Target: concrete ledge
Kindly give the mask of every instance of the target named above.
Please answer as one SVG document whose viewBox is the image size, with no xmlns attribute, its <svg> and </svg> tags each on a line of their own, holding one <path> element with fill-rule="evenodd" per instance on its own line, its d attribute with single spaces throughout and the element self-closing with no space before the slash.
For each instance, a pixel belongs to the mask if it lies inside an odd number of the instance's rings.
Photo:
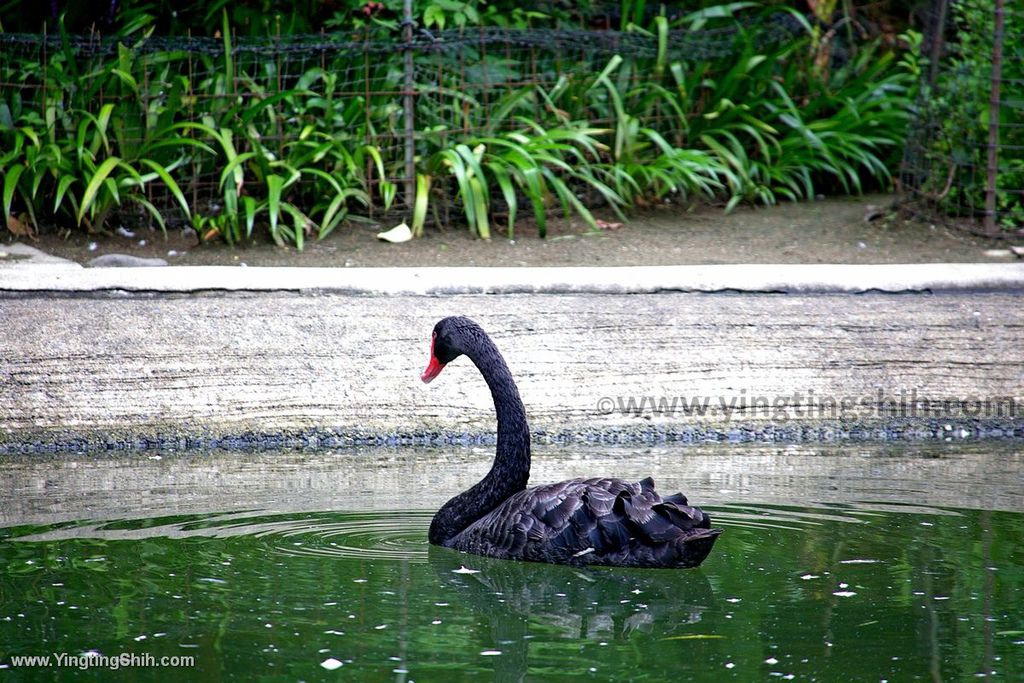
<svg viewBox="0 0 1024 683">
<path fill-rule="evenodd" d="M 237 296 L 0 296 L 0 453 L 92 452 L 200 448 L 236 449 L 325 448 L 350 445 L 479 443 L 494 437 L 493 398 L 476 368 L 465 358 L 452 363 L 437 381 L 425 386 L 419 379 L 429 353 L 430 332 L 439 318 L 454 314 L 471 316 L 488 330 L 507 359 L 526 406 L 534 436 L 557 443 L 757 442 L 1024 438 L 1020 293 L 983 292 L 896 296 L 882 293 L 758 295 L 667 292 L 650 297 L 588 294 L 492 296 L 358 296 L 269 292 Z"/>
<path fill-rule="evenodd" d="M 1024 263 L 998 264 L 913 264 L 877 265 L 817 264 L 786 265 L 766 264 L 740 265 L 584 267 L 492 267 L 332 268 L 201 266 L 153 268 L 84 268 L 68 263 L 15 262 L 0 268 L 0 292 L 99 292 L 110 291 L 188 293 L 207 291 L 316 291 L 370 295 L 435 295 L 523 293 L 564 294 L 572 293 L 625 294 L 668 292 L 738 292 L 833 293 L 951 291 L 1024 291 Z"/>
</svg>

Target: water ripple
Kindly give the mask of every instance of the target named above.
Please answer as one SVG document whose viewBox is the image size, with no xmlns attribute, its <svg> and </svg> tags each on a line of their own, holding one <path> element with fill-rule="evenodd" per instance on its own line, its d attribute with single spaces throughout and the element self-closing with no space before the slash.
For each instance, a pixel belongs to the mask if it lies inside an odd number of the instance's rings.
<svg viewBox="0 0 1024 683">
<path fill-rule="evenodd" d="M 864 524 L 888 513 L 884 509 L 872 506 L 830 504 L 813 507 L 805 506 L 791 506 L 760 504 L 721 504 L 704 507 L 711 516 L 714 526 L 729 528 L 764 529 L 782 529 L 794 531 L 805 531 L 810 528 L 830 523 L 851 524 Z M 940 510 L 928 508 L 927 511 L 948 514 Z"/>
<path fill-rule="evenodd" d="M 318 556 L 374 560 L 426 561 L 427 552 L 427 529 L 433 513 L 429 511 L 404 511 L 296 513 L 261 513 L 247 512 L 180 516 L 150 519 L 124 519 L 104 521 L 85 521 L 55 526 L 45 530 L 34 528 L 12 534 L 11 541 L 49 541 L 76 538 L 97 538 L 113 540 L 134 540 L 157 537 L 180 538 L 257 538 L 271 552 L 294 556 Z"/>
<path fill-rule="evenodd" d="M 9 540 L 40 541 L 79 538 L 99 538 L 113 540 L 134 540 L 157 537 L 180 538 L 254 538 L 267 552 L 291 556 L 309 556 L 372 560 L 421 562 L 427 559 L 427 531 L 433 511 L 271 512 L 264 510 L 242 511 L 143 518 L 66 522 L 46 528 L 26 527 L 9 529 Z M 705 506 L 715 526 L 743 530 L 780 530 L 803 532 L 828 524 L 855 525 L 870 524 L 899 513 L 928 514 L 935 516 L 957 515 L 956 511 L 926 506 L 864 503 L 799 506 L 748 503 Z"/>
<path fill-rule="evenodd" d="M 432 512 L 378 514 L 374 516 L 351 515 L 341 520 L 333 516 L 310 524 L 291 521 L 260 530 L 257 535 L 275 540 L 274 550 L 283 554 L 297 556 L 324 556 L 356 559 L 425 561 L 427 554 L 427 528 Z"/>
</svg>

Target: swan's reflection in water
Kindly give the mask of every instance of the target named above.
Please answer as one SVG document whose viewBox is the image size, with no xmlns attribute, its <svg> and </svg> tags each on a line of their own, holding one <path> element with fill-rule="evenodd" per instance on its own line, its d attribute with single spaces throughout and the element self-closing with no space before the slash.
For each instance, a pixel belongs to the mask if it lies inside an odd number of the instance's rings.
<svg viewBox="0 0 1024 683">
<path fill-rule="evenodd" d="M 441 591 L 473 610 L 490 629 L 493 640 L 502 653 L 494 661 L 496 680 L 522 681 L 531 668 L 531 643 L 558 640 L 588 641 L 593 644 L 627 641 L 636 634 L 670 637 L 687 627 L 689 632 L 714 605 L 715 595 L 703 570 L 648 570 L 596 567 L 580 568 L 496 559 L 472 555 L 430 545 L 428 552 L 429 563 L 442 587 Z"/>
</svg>

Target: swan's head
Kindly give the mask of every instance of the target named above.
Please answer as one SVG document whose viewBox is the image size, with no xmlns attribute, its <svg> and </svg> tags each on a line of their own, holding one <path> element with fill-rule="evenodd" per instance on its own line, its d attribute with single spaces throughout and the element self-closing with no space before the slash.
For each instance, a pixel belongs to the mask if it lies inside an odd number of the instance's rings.
<svg viewBox="0 0 1024 683">
<path fill-rule="evenodd" d="M 456 316 L 442 319 L 435 325 L 432 335 L 431 342 L 430 359 L 427 367 L 420 377 L 424 383 L 428 383 L 438 376 L 447 363 L 464 354 L 482 337 L 487 337 L 482 329 L 474 322 L 468 318 Z"/>
</svg>

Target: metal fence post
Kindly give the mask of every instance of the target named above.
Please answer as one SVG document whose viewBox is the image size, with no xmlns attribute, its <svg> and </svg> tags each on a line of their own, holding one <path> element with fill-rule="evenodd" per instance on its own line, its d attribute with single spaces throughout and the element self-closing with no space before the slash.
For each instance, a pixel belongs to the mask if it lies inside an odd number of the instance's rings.
<svg viewBox="0 0 1024 683">
<path fill-rule="evenodd" d="M 938 75 L 940 62 L 943 56 L 947 20 L 948 0 L 939 0 L 934 3 L 932 24 L 929 28 L 930 32 L 930 51 L 928 84 L 930 88 L 934 88 L 936 84 Z"/>
<path fill-rule="evenodd" d="M 996 213 L 998 178 L 998 153 L 1001 75 L 1004 33 L 1004 0 L 995 0 L 995 24 L 993 38 L 992 69 L 989 108 L 989 117 L 986 200 L 984 227 L 989 234 L 996 234 Z"/>
<path fill-rule="evenodd" d="M 407 209 L 411 209 L 415 203 L 415 170 L 414 87 L 413 48 L 412 44 L 414 23 L 412 13 L 412 0 L 404 0 L 403 9 L 404 69 L 404 133 L 405 201 Z"/>
</svg>

